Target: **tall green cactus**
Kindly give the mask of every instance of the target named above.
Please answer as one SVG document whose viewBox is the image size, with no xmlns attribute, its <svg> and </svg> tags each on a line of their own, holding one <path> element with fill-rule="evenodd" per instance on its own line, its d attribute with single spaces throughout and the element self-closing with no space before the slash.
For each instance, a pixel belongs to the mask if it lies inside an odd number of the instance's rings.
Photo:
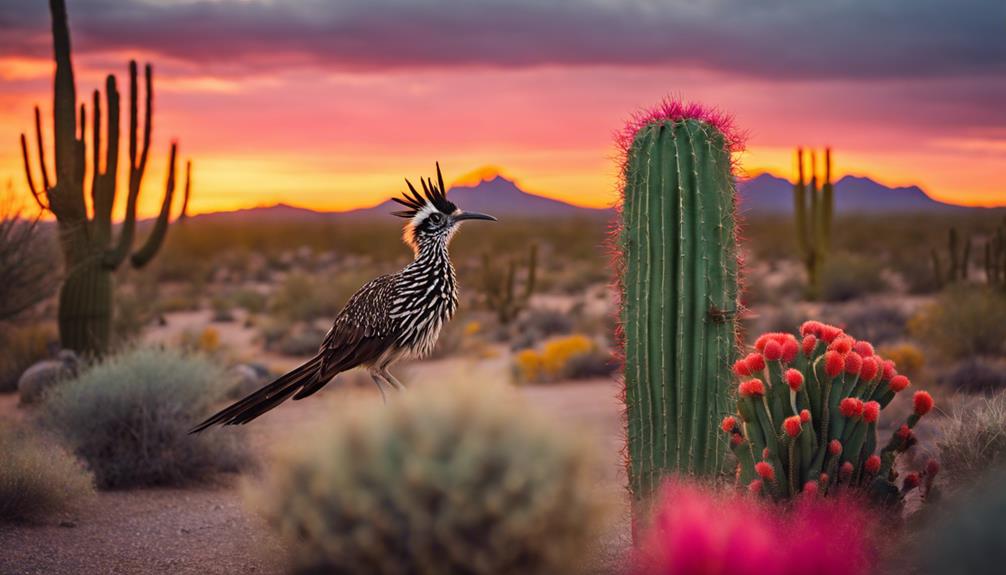
<svg viewBox="0 0 1006 575">
<path fill-rule="evenodd" d="M 985 244 L 985 257 L 986 279 L 989 286 L 1001 289 L 1006 289 L 1006 220 L 1005 218 Z"/>
<path fill-rule="evenodd" d="M 625 131 L 624 186 L 616 244 L 621 302 L 620 325 L 624 348 L 624 389 L 627 418 L 629 485 L 637 503 L 646 499 L 667 473 L 714 474 L 722 469 L 726 445 L 716 436 L 716 416 L 729 410 L 730 365 L 737 352 L 738 263 L 735 230 L 735 184 L 732 172 L 731 149 L 740 146 L 729 130 L 727 121 L 700 108 L 669 102 Z"/>
<path fill-rule="evenodd" d="M 955 228 L 951 227 L 948 232 L 948 268 L 944 269 L 938 250 L 933 249 L 931 254 L 935 283 L 941 288 L 948 284 L 967 280 L 969 275 L 971 247 L 972 243 L 970 235 L 966 236 L 962 247 L 959 234 Z"/>
<path fill-rule="evenodd" d="M 834 194 L 831 173 L 831 149 L 825 148 L 825 176 L 823 185 L 818 189 L 816 158 L 813 150 L 810 154 L 811 175 L 809 186 L 805 181 L 803 150 L 797 149 L 798 180 L 794 186 L 794 215 L 798 245 L 808 278 L 808 294 L 812 300 L 820 296 L 820 271 L 831 247 L 831 232 L 834 210 Z"/>
<path fill-rule="evenodd" d="M 99 354 L 108 349 L 113 305 L 113 273 L 130 254 L 135 236 L 137 204 L 150 146 L 152 105 L 152 71 L 149 63 L 145 68 L 146 95 L 142 141 L 138 146 L 137 64 L 130 61 L 129 177 L 125 219 L 114 243 L 112 236 L 112 211 L 116 195 L 119 152 L 120 101 L 115 76 L 109 75 L 106 80 L 107 121 L 104 166 L 101 170 L 102 109 L 99 90 L 93 93 L 91 208 L 94 216 L 89 218 L 85 190 L 87 119 L 85 105 L 80 104 L 78 124 L 76 91 L 65 0 L 50 0 L 54 53 L 56 65 L 54 89 L 54 148 L 56 179 L 51 184 L 44 151 L 40 109 L 35 107 L 36 140 L 42 189 L 35 186 L 25 134 L 21 134 L 21 147 L 28 186 L 41 209 L 51 211 L 57 219 L 61 249 L 64 257 L 65 277 L 60 291 L 58 320 L 62 347 L 86 354 Z M 176 145 L 172 142 L 166 188 L 159 215 L 147 240 L 130 258 L 131 266 L 141 268 L 155 256 L 166 235 L 175 184 Z"/>
<path fill-rule="evenodd" d="M 527 306 L 535 290 L 537 270 L 537 245 L 532 244 L 529 249 L 527 264 L 527 272 L 523 290 L 517 290 L 517 263 L 514 259 L 509 262 L 505 273 L 494 267 L 492 257 L 488 254 L 483 254 L 483 263 L 482 286 L 487 307 L 495 312 L 501 325 L 508 325 Z"/>
</svg>

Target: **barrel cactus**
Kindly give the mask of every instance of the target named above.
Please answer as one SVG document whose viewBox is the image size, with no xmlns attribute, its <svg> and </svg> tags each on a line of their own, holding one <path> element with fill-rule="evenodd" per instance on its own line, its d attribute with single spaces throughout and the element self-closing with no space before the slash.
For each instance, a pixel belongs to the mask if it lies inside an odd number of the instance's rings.
<svg viewBox="0 0 1006 575">
<path fill-rule="evenodd" d="M 933 480 L 940 466 L 933 460 L 920 473 L 907 473 L 900 479 L 894 465 L 896 457 L 917 443 L 912 429 L 934 406 L 932 397 L 923 390 L 913 394 L 913 412 L 883 447 L 877 444 L 877 423 L 884 408 L 911 384 L 906 376 L 898 374 L 894 362 L 878 357 L 869 341 L 854 339 L 837 327 L 811 320 L 802 325 L 799 334 L 767 333 L 756 339 L 753 352 L 735 362 L 734 370 L 739 380 L 736 414 L 722 419 L 721 428 L 727 433 L 738 462 L 737 478 L 753 492 L 780 501 L 802 494 L 823 495 L 840 491 L 863 491 L 880 503 L 896 505 L 913 489 L 920 488 L 924 497 L 934 496 Z"/>
<path fill-rule="evenodd" d="M 635 117 L 620 137 L 624 153 L 622 196 L 614 242 L 617 290 L 620 299 L 619 332 L 624 352 L 624 400 L 626 405 L 628 476 L 635 502 L 644 501 L 669 473 L 708 475 L 722 470 L 726 446 L 717 433 L 715 421 L 728 410 L 731 377 L 730 366 L 737 353 L 738 264 L 735 224 L 735 186 L 731 153 L 740 149 L 742 142 L 732 129 L 728 118 L 699 107 L 666 100 L 657 109 Z"/>
<path fill-rule="evenodd" d="M 419 388 L 386 405 L 375 402 L 350 408 L 321 427 L 310 441 L 298 441 L 274 461 L 263 484 L 251 490 L 251 500 L 291 545 L 293 566 L 301 572 L 390 574 L 395 573 L 544 574 L 575 573 L 600 521 L 594 486 L 593 463 L 585 444 L 557 432 L 549 421 L 528 412 L 518 399 L 482 386 L 450 385 L 445 388 Z"/>
</svg>

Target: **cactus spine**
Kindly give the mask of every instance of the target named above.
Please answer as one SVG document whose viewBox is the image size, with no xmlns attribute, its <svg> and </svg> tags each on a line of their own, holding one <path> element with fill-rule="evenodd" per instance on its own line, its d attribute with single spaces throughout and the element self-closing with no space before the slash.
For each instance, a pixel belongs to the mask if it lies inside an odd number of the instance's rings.
<svg viewBox="0 0 1006 575">
<path fill-rule="evenodd" d="M 716 436 L 715 419 L 728 409 L 730 366 L 736 352 L 737 262 L 735 230 L 735 191 L 730 148 L 739 147 L 723 120 L 699 109 L 670 102 L 625 134 L 624 188 L 616 244 L 621 303 L 620 324 L 624 344 L 629 484 L 636 504 L 646 499 L 668 473 L 711 474 L 721 471 L 726 445 Z"/>
<path fill-rule="evenodd" d="M 805 181 L 803 150 L 797 149 L 798 180 L 794 186 L 794 214 L 798 245 L 808 278 L 808 295 L 815 300 L 820 294 L 820 271 L 830 250 L 831 242 L 831 232 L 834 210 L 834 193 L 831 174 L 831 149 L 825 148 L 825 173 L 824 184 L 818 189 L 816 154 L 811 150 L 810 157 L 811 174 L 809 186 Z"/>
<path fill-rule="evenodd" d="M 483 274 L 482 278 L 483 290 L 487 307 L 495 312 L 500 323 L 506 325 L 516 318 L 519 313 L 527 306 L 535 290 L 537 269 L 537 245 L 532 244 L 529 249 L 526 278 L 524 284 L 524 289 L 518 293 L 517 284 L 517 263 L 514 259 L 509 262 L 505 274 L 492 265 L 492 259 L 489 254 L 483 254 Z"/>
<path fill-rule="evenodd" d="M 101 353 L 108 348 L 113 304 L 113 273 L 131 253 L 135 232 L 137 206 L 141 183 L 146 167 L 152 129 L 152 70 L 148 63 L 144 74 L 146 94 L 142 140 L 138 146 L 137 64 L 130 61 L 129 177 L 125 219 L 116 242 L 112 237 L 112 210 L 116 195 L 119 152 L 120 100 L 114 75 L 107 76 L 105 94 L 107 110 L 104 170 L 101 165 L 102 114 L 100 92 L 93 93 L 91 200 L 94 216 L 89 218 L 85 197 L 86 141 L 87 122 L 85 104 L 80 104 L 78 124 L 76 91 L 65 0 L 50 0 L 54 53 L 56 64 L 54 91 L 54 149 L 56 180 L 51 184 L 45 157 L 40 109 L 35 106 L 35 126 L 41 188 L 35 186 L 25 135 L 21 134 L 21 147 L 27 180 L 31 193 L 41 209 L 51 211 L 57 219 L 61 249 L 64 257 L 65 275 L 59 298 L 59 327 L 62 347 L 84 353 Z M 141 268 L 152 259 L 163 242 L 167 229 L 175 182 L 176 143 L 171 148 L 166 189 L 159 215 L 147 240 L 130 258 L 132 267 Z"/>
</svg>

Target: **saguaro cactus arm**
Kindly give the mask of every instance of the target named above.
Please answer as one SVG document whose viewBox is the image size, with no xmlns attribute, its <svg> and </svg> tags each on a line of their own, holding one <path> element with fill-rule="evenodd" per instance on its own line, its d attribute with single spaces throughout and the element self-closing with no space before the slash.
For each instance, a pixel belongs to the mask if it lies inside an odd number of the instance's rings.
<svg viewBox="0 0 1006 575">
<path fill-rule="evenodd" d="M 143 246 L 132 255 L 131 263 L 134 268 L 140 268 L 147 264 L 156 254 L 165 239 L 169 223 L 171 206 L 175 188 L 177 143 L 172 143 L 171 147 L 166 188 L 160 212 L 155 223 L 154 227 Z"/>
</svg>

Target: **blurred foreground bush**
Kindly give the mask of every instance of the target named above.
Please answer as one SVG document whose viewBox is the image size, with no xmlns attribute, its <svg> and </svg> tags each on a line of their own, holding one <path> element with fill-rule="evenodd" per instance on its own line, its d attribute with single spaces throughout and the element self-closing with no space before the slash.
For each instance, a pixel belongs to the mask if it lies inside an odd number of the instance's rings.
<svg viewBox="0 0 1006 575">
<path fill-rule="evenodd" d="M 56 388 L 43 406 L 42 422 L 56 432 L 89 465 L 100 488 L 122 488 L 155 485 L 176 485 L 204 479 L 219 471 L 236 471 L 249 461 L 244 448 L 236 435 L 225 429 L 189 436 L 187 430 L 210 413 L 227 391 L 229 380 L 219 368 L 203 358 L 183 355 L 175 351 L 139 348 L 111 357 L 86 371 L 77 379 Z"/>
<path fill-rule="evenodd" d="M 11 392 L 17 389 L 18 380 L 23 372 L 31 365 L 50 356 L 49 345 L 58 343 L 58 335 L 54 326 L 46 324 L 34 324 L 21 326 L 3 325 L 0 331 L 0 392 Z"/>
<path fill-rule="evenodd" d="M 978 355 L 1000 356 L 1006 353 L 1006 298 L 992 290 L 977 286 L 955 285 L 942 292 L 935 302 L 914 316 L 909 325 L 911 333 L 946 358 L 952 360 L 964 359 Z"/>
<path fill-rule="evenodd" d="M 599 523 L 601 512 L 591 491 L 593 466 L 583 444 L 558 433 L 547 421 L 528 412 L 515 396 L 467 382 L 447 389 L 417 388 L 387 403 L 346 410 L 319 430 L 313 441 L 295 443 L 272 464 L 266 482 L 251 490 L 251 500 L 291 545 L 296 566 L 306 572 L 328 573 L 499 574 L 547 574 L 574 572 Z"/>
<path fill-rule="evenodd" d="M 93 478 L 72 455 L 58 445 L 39 436 L 38 431 L 18 428 L 8 423 L 0 423 L 0 453 L 3 459 L 0 465 L 0 521 L 17 520 L 37 520 L 51 514 L 73 508 L 93 496 Z"/>
</svg>

